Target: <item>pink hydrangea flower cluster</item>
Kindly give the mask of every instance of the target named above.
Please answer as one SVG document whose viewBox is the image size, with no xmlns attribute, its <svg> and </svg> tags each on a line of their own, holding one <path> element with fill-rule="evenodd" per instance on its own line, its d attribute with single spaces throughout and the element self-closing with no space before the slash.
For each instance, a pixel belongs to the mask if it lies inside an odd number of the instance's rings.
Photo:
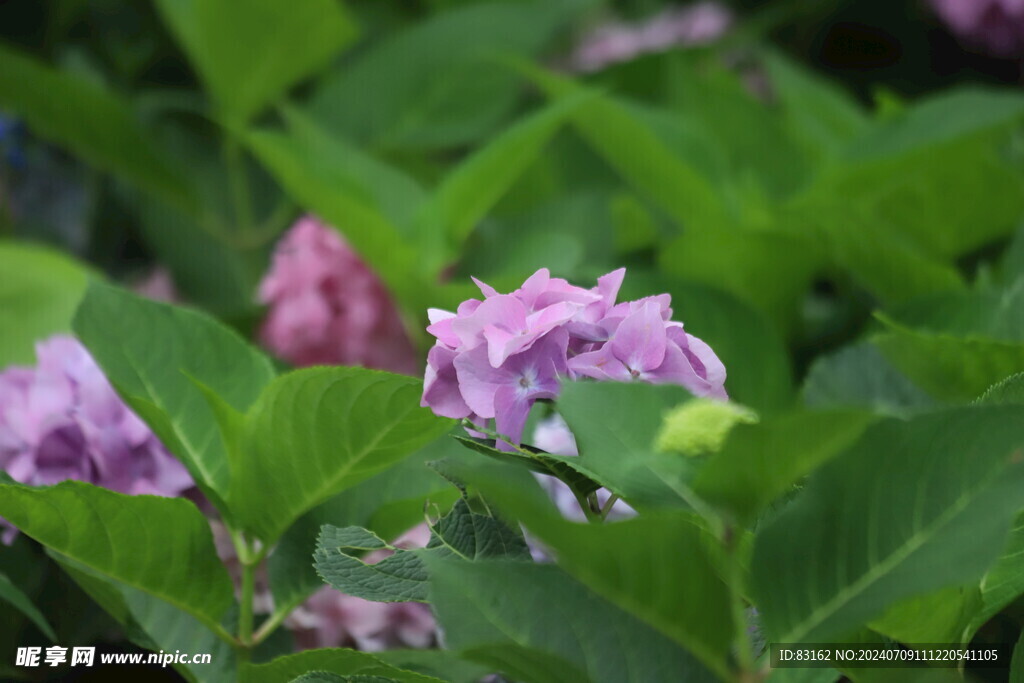
<svg viewBox="0 0 1024 683">
<path fill-rule="evenodd" d="M 37 367 L 10 367 L 0 373 L 0 467 L 18 482 L 31 485 L 50 485 L 68 479 L 80 480 L 125 493 L 176 496 L 193 487 L 193 481 L 184 467 L 165 449 L 145 423 L 124 404 L 86 349 L 74 338 L 58 334 L 36 345 Z M 8 543 L 14 534 L 8 529 L 4 539 Z"/>
<path fill-rule="evenodd" d="M 485 298 L 465 300 L 455 313 L 432 309 L 428 313 L 432 324 L 426 329 L 438 340 L 429 353 L 421 404 L 444 417 L 469 419 L 482 426 L 493 419 L 496 432 L 518 444 L 530 410 L 536 400 L 557 398 L 561 378 L 576 379 L 584 377 L 602 380 L 679 384 L 697 395 L 725 399 L 725 368 L 708 345 L 683 330 L 683 323 L 672 321 L 671 297 L 667 294 L 615 303 L 626 271 L 622 268 L 599 278 L 592 290 L 575 286 L 541 268 L 511 294 L 502 294 L 474 279 Z"/>
<path fill-rule="evenodd" d="M 397 648 L 430 648 L 438 643 L 437 625 L 427 604 L 413 602 L 397 603 L 373 602 L 344 594 L 326 585 L 287 618 L 285 625 L 292 630 L 298 648 L 352 647 L 365 651 L 378 651 Z M 421 524 L 402 536 L 392 544 L 396 547 L 408 549 L 425 547 L 430 537 L 430 531 L 426 524 Z M 371 564 L 383 559 L 392 551 L 377 551 L 365 557 L 365 561 Z"/>
<path fill-rule="evenodd" d="M 731 26 L 733 18 L 728 8 L 717 2 L 697 2 L 689 6 L 667 9 L 640 23 L 630 23 L 615 21 L 601 25 L 583 39 L 570 58 L 570 65 L 573 70 L 583 72 L 597 71 L 613 64 L 629 61 L 643 54 L 662 51 L 677 46 L 686 47 L 707 44 L 721 37 Z"/>
<path fill-rule="evenodd" d="M 931 0 L 931 4 L 942 19 L 963 41 L 984 49 L 996 57 L 1016 57 L 1024 55 L 1024 0 Z"/>
<path fill-rule="evenodd" d="M 258 297 L 269 309 L 260 333 L 261 342 L 279 356 L 298 366 L 325 364 L 358 365 L 414 375 L 418 367 L 417 357 L 397 311 L 383 283 L 336 231 L 312 216 L 298 220 L 276 247 L 271 268 L 260 283 Z"/>
</svg>

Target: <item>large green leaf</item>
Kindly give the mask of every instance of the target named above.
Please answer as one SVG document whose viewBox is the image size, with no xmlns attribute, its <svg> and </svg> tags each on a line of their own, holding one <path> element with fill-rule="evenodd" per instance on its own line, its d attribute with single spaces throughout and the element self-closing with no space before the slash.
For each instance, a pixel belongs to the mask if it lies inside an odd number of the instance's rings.
<svg viewBox="0 0 1024 683">
<path fill-rule="evenodd" d="M 31 620 L 47 638 L 56 643 L 58 639 L 45 617 L 26 594 L 13 583 L 6 574 L 0 573 L 0 601 L 5 602 L 19 611 Z"/>
<path fill-rule="evenodd" d="M 506 55 L 534 55 L 549 41 L 554 31 L 582 2 L 546 2 L 534 0 L 525 2 L 474 2 L 438 14 L 375 43 L 346 68 L 328 77 L 312 97 L 311 111 L 328 126 L 377 148 L 397 149 L 446 147 L 468 143 L 492 132 L 514 105 L 518 91 L 516 75 L 499 67 L 496 58 Z"/>
<path fill-rule="evenodd" d="M 336 494 L 378 474 L 451 428 L 451 421 L 438 418 L 419 404 L 422 385 L 418 379 L 363 368 L 309 368 L 284 375 L 270 385 L 247 415 L 240 445 L 242 461 L 231 482 L 230 507 L 241 525 L 271 544 L 302 514 Z"/>
<path fill-rule="evenodd" d="M 669 680 L 706 681 L 716 678 L 670 639 L 576 583 L 554 566 L 511 561 L 468 562 L 434 557 L 427 560 L 432 579 L 431 601 L 446 636 L 447 646 L 469 658 L 495 665 L 506 663 L 502 670 L 515 677 L 527 674 L 529 683 L 555 683 L 562 680 L 624 683 Z M 513 648 L 502 657 L 505 647 Z"/>
<path fill-rule="evenodd" d="M 602 597 L 680 643 L 710 669 L 726 676 L 728 652 L 732 641 L 733 629 L 728 590 L 719 575 L 721 559 L 705 525 L 691 513 L 682 511 L 658 512 L 610 524 L 578 524 L 564 520 L 534 483 L 522 471 L 510 472 L 508 467 L 481 463 L 453 467 L 460 478 L 480 492 L 489 505 L 495 505 L 508 517 L 522 522 L 556 557 L 560 566 Z M 429 566 L 434 566 L 429 558 L 424 558 Z"/>
<path fill-rule="evenodd" d="M 85 290 L 90 272 L 86 267 L 59 253 L 42 247 L 3 240 L 0 244 L 0 269 L 4 274 L 0 284 L 0 326 L 5 332 L 0 338 L 0 368 L 14 363 L 29 364 L 35 360 L 34 343 L 52 334 L 70 331 L 73 313 Z"/>
<path fill-rule="evenodd" d="M 977 580 L 999 556 L 1012 520 L 1024 502 L 1021 466 L 1008 464 L 1021 441 L 1021 408 L 963 408 L 914 418 L 907 422 L 889 420 L 872 427 L 854 447 L 818 470 L 794 503 L 760 529 L 755 540 L 751 584 L 769 639 L 774 642 L 822 642 L 851 632 L 898 601 L 941 588 Z"/>
<path fill-rule="evenodd" d="M 327 65 L 336 53 L 355 38 L 357 30 L 341 3 L 334 0 L 293 0 L 283 3 L 272 0 L 250 0 L 242 7 L 230 0 L 158 0 L 157 4 L 165 20 L 191 60 L 223 115 L 232 123 L 241 123 L 284 94 L 289 87 Z"/>
<path fill-rule="evenodd" d="M 233 601 L 232 584 L 216 553 L 207 520 L 191 502 L 181 499 L 125 495 L 80 482 L 68 481 L 49 488 L 38 489 L 19 485 L 0 484 L 0 515 L 40 543 L 102 575 L 159 598 L 194 617 L 208 627 L 216 629 Z"/>
<path fill-rule="evenodd" d="M 254 665 L 246 665 L 241 668 L 238 679 L 241 683 L 288 683 L 297 677 L 311 671 L 321 671 L 346 676 L 377 676 L 405 683 L 439 683 L 440 679 L 406 670 L 386 663 L 371 654 L 348 649 L 317 649 L 280 657 L 266 664 Z"/>
<path fill-rule="evenodd" d="M 36 134 L 61 146 L 101 169 L 114 173 L 124 180 L 180 207 L 188 208 L 195 205 L 193 193 L 184 173 L 170 162 L 167 153 L 154 145 L 152 133 L 140 123 L 130 105 L 92 80 L 56 70 L 0 44 L 0 106 L 25 119 Z"/>
<path fill-rule="evenodd" d="M 269 360 L 230 329 L 200 312 L 139 298 L 118 288 L 92 282 L 74 319 L 74 330 L 128 404 L 146 420 L 166 446 L 186 465 L 196 482 L 214 503 L 221 503 L 227 492 L 232 466 L 213 411 L 200 385 L 216 393 L 230 408 L 243 413 L 275 375 Z"/>
<path fill-rule="evenodd" d="M 730 433 L 721 451 L 713 456 L 700 470 L 691 485 L 694 492 L 703 499 L 726 509 L 745 522 L 750 522 L 758 512 L 827 460 L 849 447 L 862 433 L 873 418 L 870 414 L 849 412 L 809 412 L 792 414 L 751 425 L 737 425 Z"/>
</svg>

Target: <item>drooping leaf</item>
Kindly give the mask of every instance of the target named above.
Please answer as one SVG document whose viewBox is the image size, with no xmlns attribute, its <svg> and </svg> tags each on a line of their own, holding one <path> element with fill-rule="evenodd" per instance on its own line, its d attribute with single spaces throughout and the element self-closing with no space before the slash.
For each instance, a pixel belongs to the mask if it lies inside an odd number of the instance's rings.
<svg viewBox="0 0 1024 683">
<path fill-rule="evenodd" d="M 244 10 L 229 0 L 158 0 L 157 5 L 170 29 L 182 46 L 223 115 L 232 123 L 240 124 L 283 95 L 288 88 L 324 66 L 344 47 L 356 37 L 357 29 L 342 3 L 329 0 L 298 0 L 282 3 L 271 0 L 256 0 L 246 3 Z"/>
<path fill-rule="evenodd" d="M 245 412 L 274 376 L 274 371 L 269 360 L 230 329 L 202 313 L 140 298 L 117 288 L 92 282 L 75 316 L 73 328 L 124 399 L 147 422 L 164 444 L 184 463 L 195 481 L 223 512 L 232 467 L 212 409 L 196 380 L 216 394 L 235 410 Z"/>
<path fill-rule="evenodd" d="M 906 422 L 889 420 L 873 426 L 855 446 L 819 469 L 793 503 L 759 530 L 754 545 L 751 588 L 772 642 L 821 642 L 853 631 L 897 601 L 952 585 L 962 585 L 979 578 L 997 558 L 1016 512 L 1021 506 L 1021 467 L 1008 464 L 1020 441 L 1020 408 L 964 408 L 916 417 Z"/>
<path fill-rule="evenodd" d="M 216 553 L 208 523 L 196 507 L 186 500 L 146 496 L 128 496 L 76 481 L 67 481 L 52 487 L 39 489 L 18 485 L 0 484 L 0 515 L 40 543 L 98 573 L 156 597 L 193 616 L 208 627 L 216 628 L 233 601 L 233 591 L 230 580 Z"/>
<path fill-rule="evenodd" d="M 51 334 L 70 331 L 72 316 L 85 290 L 88 278 L 92 273 L 84 266 L 54 251 L 41 247 L 3 240 L 0 244 L 0 270 L 5 274 L 0 281 L 0 327 L 5 331 L 0 340 L 0 368 L 12 364 L 30 364 L 35 361 L 34 344 Z"/>
<path fill-rule="evenodd" d="M 359 368 L 307 368 L 280 377 L 265 390 L 248 414 L 240 449 L 244 459 L 232 481 L 229 503 L 240 524 L 267 542 L 273 542 L 301 515 L 336 494 L 378 474 L 451 428 L 451 421 L 438 418 L 420 405 L 421 381 L 410 377 Z"/>
</svg>

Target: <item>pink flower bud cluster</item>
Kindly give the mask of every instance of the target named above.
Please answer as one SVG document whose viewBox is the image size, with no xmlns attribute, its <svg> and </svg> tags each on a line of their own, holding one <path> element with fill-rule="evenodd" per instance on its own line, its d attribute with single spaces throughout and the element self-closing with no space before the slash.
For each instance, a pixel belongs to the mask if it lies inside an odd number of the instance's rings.
<svg viewBox="0 0 1024 683">
<path fill-rule="evenodd" d="M 193 482 L 183 465 L 168 452 L 144 422 L 124 404 L 86 349 L 74 338 L 57 335 L 36 345 L 38 364 L 34 367 L 10 367 L 0 373 L 0 467 L 16 481 L 31 485 L 50 485 L 68 479 L 84 481 L 124 493 L 176 496 L 193 487 Z M 14 533 L 8 529 L 4 540 L 9 542 Z"/>
<path fill-rule="evenodd" d="M 539 399 L 555 399 L 559 393 L 561 380 L 586 377 L 600 380 L 679 384 L 696 395 L 725 399 L 725 368 L 708 345 L 685 331 L 681 322 L 672 321 L 671 297 L 667 294 L 615 303 L 626 271 L 622 268 L 599 278 L 593 289 L 577 287 L 541 268 L 511 294 L 501 294 L 482 282 L 476 281 L 485 298 L 465 300 L 454 313 L 432 309 L 428 313 L 432 324 L 426 329 L 438 340 L 429 353 L 421 404 L 446 417 L 470 419 L 480 426 L 493 419 L 496 432 L 518 444 L 532 405 Z"/>
<path fill-rule="evenodd" d="M 261 342 L 280 357 L 298 366 L 325 364 L 363 366 L 414 375 L 418 367 L 416 353 L 405 331 L 399 314 L 382 282 L 336 231 L 312 216 L 299 219 L 277 246 L 271 267 L 259 286 L 258 300 L 268 306 L 268 312 L 260 332 Z"/>
</svg>

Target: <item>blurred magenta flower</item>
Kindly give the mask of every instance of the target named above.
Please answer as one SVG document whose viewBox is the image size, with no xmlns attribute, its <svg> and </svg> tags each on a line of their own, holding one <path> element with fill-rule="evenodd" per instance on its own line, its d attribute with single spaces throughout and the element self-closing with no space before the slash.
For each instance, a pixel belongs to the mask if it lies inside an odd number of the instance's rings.
<svg viewBox="0 0 1024 683">
<path fill-rule="evenodd" d="M 931 0 L 932 5 L 937 13 L 944 21 L 964 42 L 983 49 L 992 55 L 998 57 L 1017 57 L 1024 54 L 1024 0 Z"/>
<path fill-rule="evenodd" d="M 37 367 L 10 367 L 0 373 L 0 467 L 16 481 L 31 485 L 49 485 L 68 479 L 80 480 L 125 493 L 177 496 L 194 485 L 185 467 L 169 453 L 145 424 L 121 400 L 85 348 L 73 337 L 58 335 L 36 344 Z M 13 530 L 5 532 L 5 543 L 13 537 Z"/>
<path fill-rule="evenodd" d="M 365 651 L 376 651 L 398 648 L 429 648 L 438 643 L 437 627 L 429 607 L 422 603 L 386 603 L 369 601 L 344 594 L 326 585 L 289 616 L 284 624 L 293 631 L 297 648 L 304 649 L 335 647 L 353 647 Z M 408 549 L 425 547 L 430 537 L 430 531 L 426 524 L 421 524 L 400 537 L 392 546 Z M 365 558 L 366 563 L 374 563 L 386 557 L 392 551 L 376 551 Z"/>
<path fill-rule="evenodd" d="M 583 38 L 570 59 L 570 66 L 574 71 L 587 72 L 598 71 L 610 65 L 631 60 L 643 54 L 662 51 L 675 47 L 690 47 L 710 43 L 721 37 L 731 26 L 733 18 L 728 8 L 717 2 L 710 1 L 692 4 L 687 6 L 667 9 L 640 23 L 612 21 L 599 26 Z"/>
<path fill-rule="evenodd" d="M 284 359 L 298 366 L 325 364 L 357 365 L 414 375 L 419 364 L 414 349 L 405 331 L 399 314 L 382 282 L 347 244 L 338 232 L 310 215 L 301 219 L 290 229 L 277 246 L 271 268 L 260 283 L 258 299 L 270 308 L 259 335 L 263 344 Z"/>
<path fill-rule="evenodd" d="M 531 407 L 536 400 L 557 398 L 560 378 L 670 383 L 684 386 L 697 396 L 726 399 L 724 366 L 706 343 L 684 332 L 682 323 L 671 321 L 670 296 L 666 294 L 630 302 L 615 303 L 626 271 L 622 268 L 599 278 L 593 289 L 578 288 L 540 268 L 514 293 L 505 295 L 476 280 L 485 298 L 465 300 L 454 313 L 432 309 L 428 312 L 432 324 L 426 329 L 438 340 L 428 356 L 421 405 L 430 407 L 437 415 L 458 419 L 467 418 L 481 425 L 493 418 L 496 432 L 518 443 Z"/>
</svg>

